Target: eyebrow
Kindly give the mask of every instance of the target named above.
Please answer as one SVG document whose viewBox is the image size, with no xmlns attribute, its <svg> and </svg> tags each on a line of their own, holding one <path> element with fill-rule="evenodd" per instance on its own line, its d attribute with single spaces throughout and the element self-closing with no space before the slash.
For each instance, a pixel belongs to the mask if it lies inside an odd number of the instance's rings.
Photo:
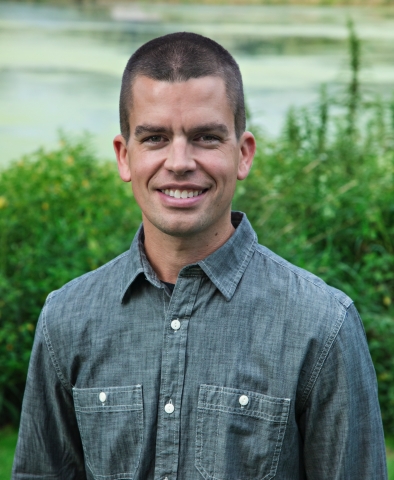
<svg viewBox="0 0 394 480">
<path fill-rule="evenodd" d="M 211 123 L 203 124 L 192 128 L 189 132 L 190 134 L 201 133 L 216 132 L 224 134 L 222 135 L 228 136 L 229 132 L 227 127 L 223 124 L 213 122 Z"/>
<path fill-rule="evenodd" d="M 151 134 L 161 132 L 167 132 L 167 131 L 166 127 L 157 125 L 156 125 L 147 124 L 137 125 L 134 131 L 135 136 L 139 136 L 145 134 Z"/>
<path fill-rule="evenodd" d="M 223 124 L 213 122 L 205 124 L 198 125 L 189 130 L 187 133 L 192 135 L 198 133 L 219 132 L 227 136 L 229 133 L 228 128 Z M 161 125 L 143 124 L 135 127 L 134 134 L 136 137 L 146 134 L 168 133 L 169 129 Z"/>
</svg>

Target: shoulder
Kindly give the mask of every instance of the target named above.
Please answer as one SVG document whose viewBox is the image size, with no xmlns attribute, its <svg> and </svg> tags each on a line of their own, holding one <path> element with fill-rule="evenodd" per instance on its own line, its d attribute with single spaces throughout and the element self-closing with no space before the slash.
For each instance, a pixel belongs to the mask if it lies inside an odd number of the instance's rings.
<svg viewBox="0 0 394 480">
<path fill-rule="evenodd" d="M 129 270 L 128 266 L 131 254 L 130 249 L 96 270 L 85 274 L 72 280 L 59 289 L 49 294 L 42 310 L 36 332 L 35 344 L 39 346 L 45 343 L 47 347 L 43 350 L 49 355 L 58 377 L 66 389 L 70 390 L 74 382 L 72 369 L 81 359 L 85 357 L 96 335 L 105 336 L 108 332 L 109 319 L 118 311 L 122 309 L 122 280 L 125 272 Z"/>
<path fill-rule="evenodd" d="M 298 345 L 308 352 L 310 365 L 323 360 L 334 344 L 344 324 L 348 322 L 349 312 L 354 302 L 343 292 L 326 284 L 323 280 L 312 273 L 307 271 L 292 264 L 261 245 L 257 245 L 251 260 L 242 280 L 244 285 L 243 292 L 249 304 L 253 304 L 253 309 L 262 313 L 263 317 L 269 319 L 270 325 L 286 339 L 290 338 Z M 359 329 L 360 322 L 351 321 L 351 329 Z"/>
<path fill-rule="evenodd" d="M 44 306 L 43 313 L 44 321 L 50 319 L 52 323 L 59 323 L 66 324 L 68 319 L 85 311 L 90 310 L 96 306 L 105 298 L 108 305 L 116 301 L 121 301 L 121 288 L 123 275 L 130 255 L 130 249 L 97 269 L 74 279 L 67 283 L 59 289 L 51 292 L 48 296 Z"/>
<path fill-rule="evenodd" d="M 329 285 L 319 277 L 312 273 L 289 262 L 264 246 L 257 244 L 255 252 L 253 269 L 265 278 L 274 289 L 286 289 L 289 296 L 302 298 L 316 304 L 322 301 L 328 303 L 342 311 L 346 311 L 353 302 L 345 293 Z"/>
<path fill-rule="evenodd" d="M 59 289 L 54 291 L 50 294 L 52 298 L 59 296 L 65 295 L 70 292 L 83 288 L 88 285 L 91 286 L 100 286 L 105 283 L 109 276 L 114 277 L 112 276 L 120 277 L 123 272 L 124 267 L 130 254 L 129 249 L 102 266 L 92 271 L 86 273 L 70 281 Z"/>
<path fill-rule="evenodd" d="M 274 253 L 264 246 L 258 245 L 255 251 L 251 272 L 255 282 L 260 285 L 269 312 L 278 337 L 287 340 L 286 347 L 297 358 L 302 351 L 302 366 L 299 373 L 298 396 L 297 408 L 302 409 L 319 378 L 324 377 L 323 382 L 334 375 L 339 364 L 345 365 L 345 371 L 350 372 L 354 367 L 357 371 L 372 370 L 363 324 L 352 300 L 343 292 L 327 284 L 316 275 L 292 264 Z"/>
</svg>

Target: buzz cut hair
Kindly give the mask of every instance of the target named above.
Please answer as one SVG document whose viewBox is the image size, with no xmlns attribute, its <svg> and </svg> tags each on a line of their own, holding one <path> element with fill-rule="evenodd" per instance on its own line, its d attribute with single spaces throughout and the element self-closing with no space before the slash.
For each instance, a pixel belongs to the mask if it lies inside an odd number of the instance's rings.
<svg viewBox="0 0 394 480">
<path fill-rule="evenodd" d="M 137 76 L 144 76 L 157 81 L 176 82 L 184 82 L 190 79 L 208 76 L 216 76 L 222 78 L 225 83 L 227 97 L 234 115 L 234 129 L 238 140 L 246 128 L 245 106 L 242 79 L 238 64 L 226 49 L 213 40 L 198 34 L 186 32 L 179 32 L 156 38 L 142 45 L 130 58 L 123 73 L 120 96 L 119 109 L 121 134 L 128 143 L 130 135 L 129 115 L 133 105 L 132 90 L 133 83 Z"/>
</svg>

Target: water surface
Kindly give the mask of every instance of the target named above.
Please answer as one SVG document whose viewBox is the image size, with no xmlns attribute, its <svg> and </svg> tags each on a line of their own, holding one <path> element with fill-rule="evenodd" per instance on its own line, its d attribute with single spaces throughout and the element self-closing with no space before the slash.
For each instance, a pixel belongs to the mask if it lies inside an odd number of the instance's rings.
<svg viewBox="0 0 394 480">
<path fill-rule="evenodd" d="M 231 51 L 239 63 L 243 74 L 248 104 L 254 121 L 269 134 L 276 135 L 279 131 L 286 111 L 290 105 L 314 104 L 321 83 L 328 83 L 332 91 L 340 90 L 348 79 L 346 40 L 346 22 L 349 17 L 353 18 L 364 45 L 362 81 L 369 94 L 388 94 L 394 87 L 394 8 L 376 8 L 249 6 L 139 5 L 87 8 L 46 6 L 38 4 L 0 3 L 0 165 L 42 146 L 50 148 L 56 145 L 59 128 L 72 135 L 90 132 L 94 135 L 91 141 L 101 158 L 113 158 L 112 139 L 118 132 L 118 97 L 122 72 L 129 57 L 142 43 L 156 36 L 177 31 L 192 31 L 213 37 Z"/>
</svg>

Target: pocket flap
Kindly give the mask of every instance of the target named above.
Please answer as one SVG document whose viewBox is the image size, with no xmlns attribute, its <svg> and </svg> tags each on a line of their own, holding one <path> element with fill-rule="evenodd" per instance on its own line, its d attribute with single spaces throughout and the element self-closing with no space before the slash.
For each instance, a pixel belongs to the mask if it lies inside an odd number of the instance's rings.
<svg viewBox="0 0 394 480">
<path fill-rule="evenodd" d="M 200 409 L 214 410 L 223 412 L 249 416 L 257 418 L 261 418 L 274 423 L 286 423 L 288 416 L 290 404 L 290 399 L 272 397 L 259 393 L 245 390 L 207 385 L 201 385 L 199 394 L 198 407 Z"/>
<path fill-rule="evenodd" d="M 127 411 L 142 410 L 143 406 L 142 391 L 142 385 L 136 385 L 134 386 L 115 387 L 77 388 L 73 388 L 74 407 L 76 411 L 86 412 L 111 411 Z"/>
</svg>

